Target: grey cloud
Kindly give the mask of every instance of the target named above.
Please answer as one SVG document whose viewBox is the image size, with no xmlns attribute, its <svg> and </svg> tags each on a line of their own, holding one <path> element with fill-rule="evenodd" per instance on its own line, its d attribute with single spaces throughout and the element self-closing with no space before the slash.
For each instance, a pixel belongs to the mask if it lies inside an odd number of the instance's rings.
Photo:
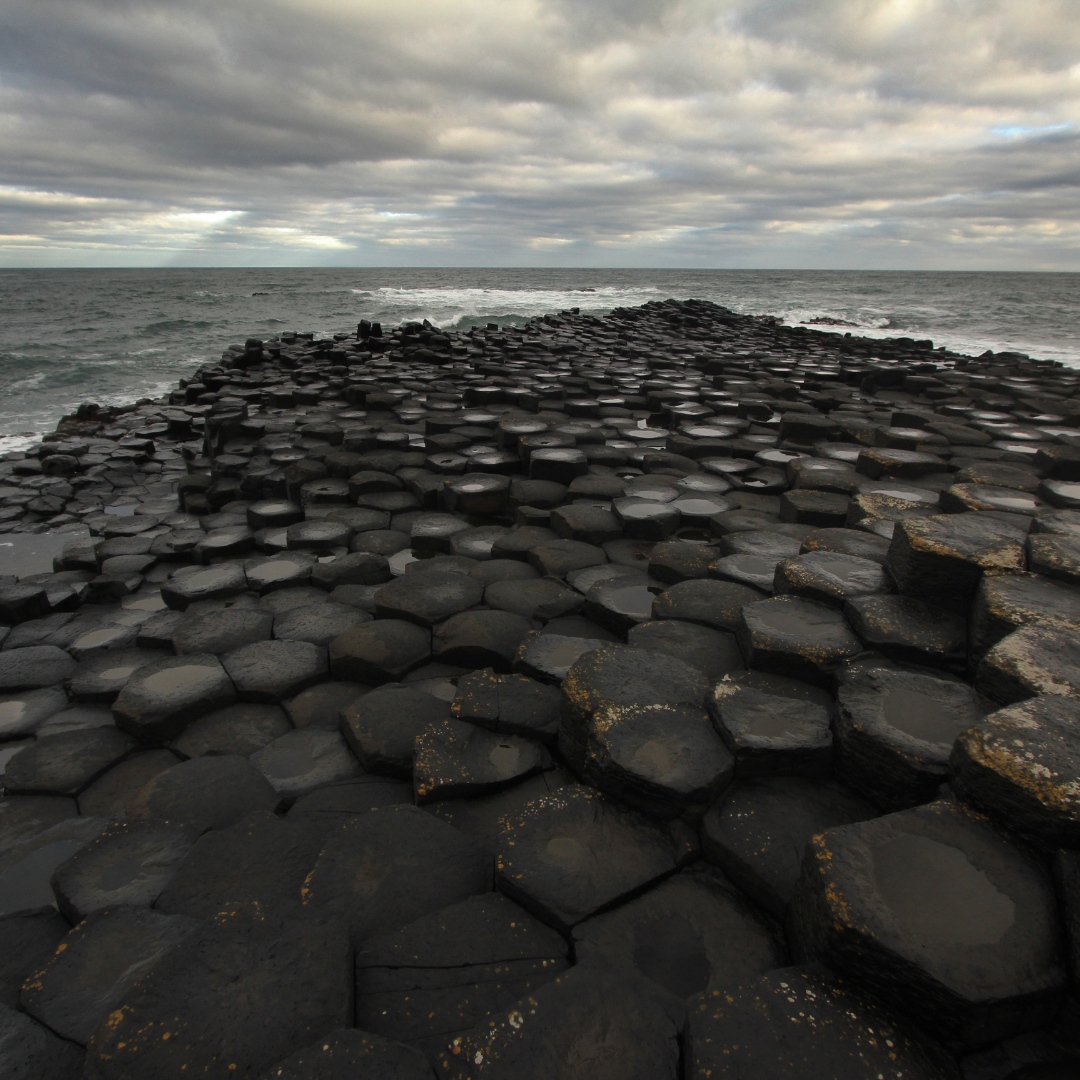
<svg viewBox="0 0 1080 1080">
<path fill-rule="evenodd" d="M 1066 0 L 923 0 L 396 0 L 9 0 L 0 14 L 0 186 L 0 264 L 175 261 L 310 261 L 423 263 L 776 264 L 799 259 L 920 260 L 926 265 L 967 265 L 972 259 L 1075 266 L 1080 248 L 1077 197 L 1080 174 L 1080 30 Z"/>
</svg>

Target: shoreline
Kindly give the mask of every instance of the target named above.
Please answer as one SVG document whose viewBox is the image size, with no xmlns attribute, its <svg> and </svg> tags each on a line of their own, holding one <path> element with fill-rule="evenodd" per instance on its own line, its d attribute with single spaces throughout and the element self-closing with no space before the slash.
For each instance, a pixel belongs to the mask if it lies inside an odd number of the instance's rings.
<svg viewBox="0 0 1080 1080">
<path fill-rule="evenodd" d="M 0 981 L 0 1032 L 43 1072 L 108 1080 L 237 1062 L 238 1076 L 318 1076 L 317 1068 L 384 1068 L 417 1080 L 569 1078 L 587 1050 L 598 1080 L 661 1080 L 701 1074 L 957 1077 L 1005 1080 L 1026 1066 L 1069 1067 L 1080 1045 L 1080 370 L 1010 352 L 969 357 L 914 338 L 868 338 L 738 314 L 709 302 L 665 300 L 594 316 L 572 309 L 510 326 L 447 333 L 429 324 L 359 324 L 355 334 L 247 339 L 162 398 L 111 409 L 85 404 L 39 446 L 0 464 L 0 753 L 0 928 L 25 944 Z"/>
</svg>

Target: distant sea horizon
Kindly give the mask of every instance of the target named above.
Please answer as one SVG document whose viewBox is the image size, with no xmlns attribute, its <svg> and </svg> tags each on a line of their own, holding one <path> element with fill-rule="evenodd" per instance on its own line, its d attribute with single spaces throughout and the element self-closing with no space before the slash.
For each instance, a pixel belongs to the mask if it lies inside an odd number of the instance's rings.
<svg viewBox="0 0 1080 1080">
<path fill-rule="evenodd" d="M 532 317 L 573 307 L 596 314 L 670 297 L 707 299 L 744 314 L 774 316 L 787 324 L 875 338 L 911 336 L 975 356 L 987 350 L 1014 351 L 1080 368 L 1080 273 L 1064 271 L 743 270 L 467 267 L 395 268 L 172 267 L 0 269 L 0 452 L 21 448 L 37 440 L 84 400 L 112 405 L 162 395 L 201 365 L 216 361 L 229 343 L 291 330 L 325 335 L 353 331 L 361 318 L 390 324 L 426 319 L 449 330 L 491 323 L 520 324 Z"/>
</svg>

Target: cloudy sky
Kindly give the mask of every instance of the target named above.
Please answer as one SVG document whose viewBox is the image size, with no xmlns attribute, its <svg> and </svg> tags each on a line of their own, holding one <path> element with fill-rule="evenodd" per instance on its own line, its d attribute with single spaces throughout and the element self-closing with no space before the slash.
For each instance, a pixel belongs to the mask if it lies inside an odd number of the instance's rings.
<svg viewBox="0 0 1080 1080">
<path fill-rule="evenodd" d="M 514 265 L 1040 269 L 1080 270 L 1080 29 L 1077 0 L 4 0 L 0 7 L 0 266 L 235 265 Z"/>
</svg>

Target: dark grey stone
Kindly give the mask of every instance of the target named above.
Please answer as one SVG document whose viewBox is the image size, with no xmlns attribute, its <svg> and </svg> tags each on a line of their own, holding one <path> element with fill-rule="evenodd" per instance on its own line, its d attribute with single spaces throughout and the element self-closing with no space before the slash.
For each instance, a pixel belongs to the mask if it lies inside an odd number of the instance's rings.
<svg viewBox="0 0 1080 1080">
<path fill-rule="evenodd" d="M 938 803 L 827 831 L 811 839 L 788 914 L 789 933 L 799 954 L 820 958 L 859 981 L 948 1042 L 969 1046 L 983 1045 L 1051 1022 L 1067 978 L 1060 949 L 1060 927 L 1052 887 L 1043 868 L 1029 853 L 965 808 L 951 802 Z"/>
<path fill-rule="evenodd" d="M 305 907 L 338 916 L 348 925 L 354 943 L 358 945 L 372 935 L 401 927 L 426 914 L 492 888 L 492 862 L 475 841 L 414 806 L 387 806 L 348 821 L 329 835 L 305 884 Z"/>
</svg>

